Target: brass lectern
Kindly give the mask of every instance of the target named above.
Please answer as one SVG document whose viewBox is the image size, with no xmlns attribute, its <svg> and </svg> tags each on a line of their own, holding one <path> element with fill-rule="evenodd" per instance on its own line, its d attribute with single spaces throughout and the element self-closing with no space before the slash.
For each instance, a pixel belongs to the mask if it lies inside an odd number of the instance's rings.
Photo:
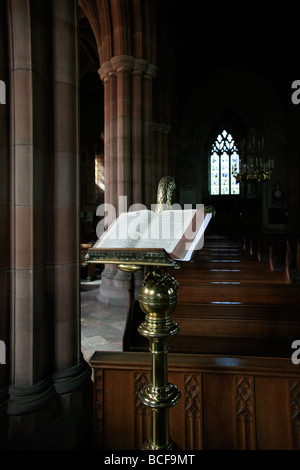
<svg viewBox="0 0 300 470">
<path fill-rule="evenodd" d="M 145 314 L 145 319 L 138 329 L 139 333 L 149 340 L 152 364 L 151 371 L 151 382 L 145 385 L 140 394 L 140 398 L 145 405 L 150 407 L 152 412 L 151 429 L 151 436 L 143 445 L 142 449 L 149 450 L 174 450 L 178 449 L 176 445 L 171 439 L 169 429 L 169 409 L 179 401 L 181 395 L 179 389 L 168 381 L 167 344 L 168 339 L 179 332 L 179 325 L 172 320 L 172 313 L 176 307 L 178 294 L 178 283 L 167 271 L 168 267 L 180 269 L 180 261 L 172 257 L 162 248 L 115 248 L 100 246 L 96 243 L 89 251 L 87 257 L 87 263 L 111 263 L 116 264 L 118 269 L 133 274 L 144 269 L 144 280 L 139 295 L 139 301 L 141 308 Z M 165 177 L 160 181 L 158 189 L 156 210 L 157 214 L 171 207 L 172 193 L 175 187 L 174 178 Z M 204 212 L 208 214 L 214 213 L 213 208 L 205 208 Z"/>
</svg>

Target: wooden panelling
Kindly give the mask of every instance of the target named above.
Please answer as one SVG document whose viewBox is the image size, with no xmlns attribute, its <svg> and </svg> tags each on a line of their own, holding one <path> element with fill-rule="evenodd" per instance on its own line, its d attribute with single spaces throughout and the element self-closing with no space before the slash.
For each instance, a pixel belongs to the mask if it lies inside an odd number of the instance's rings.
<svg viewBox="0 0 300 470">
<path fill-rule="evenodd" d="M 150 373 L 142 372 L 134 372 L 134 417 L 135 439 L 135 448 L 140 449 L 143 443 L 148 439 L 150 435 L 151 425 L 151 412 L 150 408 L 145 406 L 139 397 L 139 393 L 142 387 L 149 382 L 150 377 Z"/>
<path fill-rule="evenodd" d="M 209 450 L 224 449 L 229 450 L 237 448 L 236 415 L 235 410 L 234 379 L 234 375 L 212 374 L 203 374 L 203 418 L 204 440 L 204 448 Z"/>
<path fill-rule="evenodd" d="M 135 406 L 133 406 L 133 399 L 135 396 L 135 378 L 133 373 L 128 374 L 126 370 L 111 370 L 107 369 L 104 373 L 104 398 L 103 403 L 104 419 L 104 448 L 109 449 L 119 449 L 120 444 L 123 442 L 121 449 L 131 449 L 135 448 L 136 442 L 135 433 L 126 431 L 128 424 L 136 425 L 135 418 Z"/>
<path fill-rule="evenodd" d="M 290 381 L 290 396 L 291 418 L 292 433 L 293 441 L 293 449 L 300 450 L 300 380 L 296 379 Z"/>
<path fill-rule="evenodd" d="M 235 377 L 236 395 L 236 407 L 237 429 L 237 442 L 239 450 L 254 450 L 256 441 L 255 430 L 255 413 L 254 390 L 254 378 L 251 376 L 242 375 Z"/>
<path fill-rule="evenodd" d="M 172 438 L 181 449 L 193 450 L 201 450 L 203 446 L 202 417 L 202 375 L 195 373 L 179 374 L 174 372 L 170 372 L 169 377 L 169 381 L 177 386 L 181 392 L 181 399 L 179 403 L 169 411 L 170 419 L 170 433 Z"/>
<path fill-rule="evenodd" d="M 256 411 L 256 416 L 257 426 L 256 430 L 257 436 L 257 449 L 270 450 L 274 449 L 278 450 L 283 449 L 293 449 L 290 409 L 289 388 L 289 382 L 286 378 L 270 377 L 258 377 L 255 379 Z M 259 398 L 265 396 L 264 400 Z"/>
<path fill-rule="evenodd" d="M 300 366 L 294 365 L 290 359 L 279 358 L 205 355 L 191 354 L 169 354 L 169 381 L 177 386 L 181 392 L 181 401 L 169 411 L 171 437 L 182 450 L 235 450 L 254 449 L 260 450 L 300 449 Z M 94 435 L 95 449 L 118 450 L 138 450 L 150 435 L 151 423 L 151 411 L 141 403 L 138 392 L 141 386 L 150 380 L 150 353 L 116 352 L 96 352 L 90 361 L 94 371 Z"/>
</svg>

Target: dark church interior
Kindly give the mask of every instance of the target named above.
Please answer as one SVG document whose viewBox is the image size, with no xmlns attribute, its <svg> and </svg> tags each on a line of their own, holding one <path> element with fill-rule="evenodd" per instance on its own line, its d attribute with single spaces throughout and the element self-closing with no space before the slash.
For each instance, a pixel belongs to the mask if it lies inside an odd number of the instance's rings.
<svg viewBox="0 0 300 470">
<path fill-rule="evenodd" d="M 299 156 L 300 82 L 297 78 L 297 11 L 285 6 L 266 8 L 259 4 L 202 4 L 195 1 L 163 0 L 1 0 L 0 9 L 0 93 L 0 198 L 1 236 L 0 251 L 0 450 L 68 450 L 133 451 L 148 449 L 175 452 L 210 450 L 300 450 L 300 321 L 300 161 Z M 122 214 L 121 197 L 126 198 L 126 211 L 135 204 L 148 208 L 158 200 L 158 185 L 168 175 L 176 183 L 171 203 L 194 209 L 201 205 L 211 217 L 204 235 L 204 244 L 193 261 L 156 266 L 118 269 L 116 263 L 94 262 L 88 257 L 99 237 L 98 225 L 106 213 L 101 211 L 105 204 Z M 95 349 L 90 358 L 83 356 L 81 342 L 81 311 L 82 281 L 96 282 L 95 299 L 100 306 L 118 308 L 125 322 L 120 351 Z M 156 295 L 154 315 L 143 301 L 146 283 L 151 277 L 175 296 L 174 307 L 164 299 L 165 291 Z"/>
</svg>

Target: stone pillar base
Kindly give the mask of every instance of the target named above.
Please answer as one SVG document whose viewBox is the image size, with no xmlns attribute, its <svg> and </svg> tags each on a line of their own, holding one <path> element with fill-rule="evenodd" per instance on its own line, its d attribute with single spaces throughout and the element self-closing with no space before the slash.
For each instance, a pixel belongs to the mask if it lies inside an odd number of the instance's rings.
<svg viewBox="0 0 300 470">
<path fill-rule="evenodd" d="M 119 274 L 117 268 L 113 265 L 108 266 L 106 264 L 104 269 L 101 275 L 101 283 L 98 294 L 95 298 L 106 305 L 116 306 L 120 306 L 124 305 L 126 308 L 128 301 L 128 280 L 124 282 L 124 279 L 119 282 L 115 283 L 115 279 Z"/>
<path fill-rule="evenodd" d="M 101 284 L 98 295 L 96 296 L 97 300 L 98 300 L 106 305 L 117 306 L 123 306 L 127 307 L 128 299 L 128 285 L 123 289 L 118 288 L 114 284 L 108 283 L 104 281 Z"/>
<path fill-rule="evenodd" d="M 8 428 L 6 434 L 0 434 L 0 450 L 83 450 L 92 448 L 93 420 L 92 422 L 93 388 L 91 377 L 92 371 L 88 363 L 82 359 L 79 364 L 56 371 L 52 376 L 52 380 L 43 380 L 33 385 L 27 386 L 10 386 L 9 391 L 10 397 L 7 404 Z"/>
<path fill-rule="evenodd" d="M 30 433 L 48 424 L 55 416 L 57 412 L 57 397 L 52 383 L 48 380 L 42 380 L 34 385 L 24 386 L 10 386 L 9 391 L 10 399 L 9 397 L 7 408 L 7 413 L 9 416 L 9 424 L 8 437 Z"/>
<path fill-rule="evenodd" d="M 128 274 L 117 270 L 112 277 L 111 272 L 109 277 L 107 277 L 104 271 L 101 278 L 101 283 L 98 294 L 96 297 L 97 299 L 106 305 L 117 306 L 123 306 L 127 307 L 128 303 L 128 298 L 129 278 Z M 142 284 L 144 276 L 142 272 L 135 273 L 135 298 L 138 298 L 138 294 Z"/>
<path fill-rule="evenodd" d="M 45 426 L 34 432 L 21 433 L 10 436 L 6 439 L 0 439 L 0 450 L 92 450 L 93 440 L 93 430 L 91 413 L 86 411 L 78 412 L 74 412 L 65 411 L 55 418 Z"/>
<path fill-rule="evenodd" d="M 7 436 L 8 430 L 8 424 L 7 409 L 7 405 L 9 397 L 8 392 L 8 386 L 5 387 L 1 388 L 0 389 L 0 442 Z"/>
<path fill-rule="evenodd" d="M 92 409 L 92 396 L 93 396 L 91 375 L 92 371 L 88 363 L 81 357 L 81 362 L 71 367 L 58 370 L 54 373 L 52 377 L 55 389 L 57 393 L 60 406 L 60 409 L 72 411 L 76 410 L 79 411 L 86 409 Z"/>
</svg>

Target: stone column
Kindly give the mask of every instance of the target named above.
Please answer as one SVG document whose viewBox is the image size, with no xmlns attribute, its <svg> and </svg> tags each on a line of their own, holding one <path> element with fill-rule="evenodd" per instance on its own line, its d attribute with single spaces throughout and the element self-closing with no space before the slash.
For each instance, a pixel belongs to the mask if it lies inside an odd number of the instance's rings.
<svg viewBox="0 0 300 470">
<path fill-rule="evenodd" d="M 117 77 L 110 61 L 105 61 L 99 70 L 99 74 L 104 86 L 104 156 L 105 178 L 105 185 L 104 200 L 105 204 L 109 206 L 112 211 L 105 214 L 107 226 L 111 224 L 117 214 L 117 202 L 118 198 L 116 173 L 117 175 Z M 109 304 L 123 304 L 124 298 L 123 292 L 121 298 L 119 298 L 120 293 L 115 288 L 114 283 L 114 279 L 116 272 L 116 266 L 107 263 L 101 275 L 101 286 L 97 298 L 104 303 Z"/>
<path fill-rule="evenodd" d="M 117 188 L 118 196 L 127 196 L 127 207 L 122 207 L 120 199 L 118 202 L 117 211 L 117 215 L 127 210 L 132 204 L 132 154 L 131 150 L 132 140 L 132 97 L 131 74 L 134 64 L 134 58 L 130 56 L 122 55 L 111 58 L 112 65 L 117 74 L 117 176 Z"/>
<path fill-rule="evenodd" d="M 49 331 L 51 323 L 47 314 L 45 290 L 46 282 L 46 215 L 45 211 L 46 185 L 46 174 L 45 167 L 49 154 L 50 141 L 48 131 L 51 127 L 49 101 L 49 59 L 45 45 L 48 39 L 47 18 L 49 14 L 49 5 L 27 0 L 10 0 L 8 5 L 10 57 L 9 102 L 11 120 L 10 125 L 10 193 L 11 215 L 10 236 L 12 242 L 11 263 L 11 290 L 10 305 L 11 353 L 9 359 L 11 384 L 9 389 L 10 397 L 7 410 L 10 417 L 10 434 L 34 431 L 37 426 L 43 426 L 54 416 L 56 391 L 49 376 L 49 356 L 50 350 Z"/>
<path fill-rule="evenodd" d="M 123 212 L 127 212 L 132 203 L 133 182 L 132 175 L 132 89 L 131 74 L 134 64 L 134 58 L 126 55 L 119 55 L 112 57 L 111 62 L 113 67 L 117 74 L 117 171 L 116 175 L 117 181 L 117 192 L 118 196 L 117 207 L 117 217 Z M 114 279 L 114 285 L 120 291 L 124 292 L 126 301 L 128 296 L 128 274 L 121 271 L 117 270 Z"/>
<path fill-rule="evenodd" d="M 53 117 L 54 121 L 53 150 L 53 172 L 52 193 L 53 200 L 49 202 L 52 213 L 52 223 L 49 227 L 48 233 L 50 246 L 48 262 L 48 295 L 51 300 L 51 307 L 53 319 L 54 345 L 54 371 L 52 379 L 62 407 L 68 409 L 82 410 L 87 404 L 85 400 L 90 384 L 91 369 L 82 357 L 81 350 L 80 317 L 80 279 L 79 256 L 79 216 L 80 212 L 79 193 L 79 107 L 78 58 L 77 3 L 66 0 L 52 0 L 53 49 Z"/>
<path fill-rule="evenodd" d="M 134 64 L 134 69 L 132 73 L 132 175 L 133 181 L 132 196 L 134 204 L 143 204 L 145 199 L 144 196 L 144 182 L 145 180 L 143 172 L 144 148 L 144 89 L 143 76 L 147 69 L 148 65 L 147 61 L 142 59 L 136 58 Z"/>
<path fill-rule="evenodd" d="M 7 139 L 8 131 L 8 94 L 7 86 L 8 82 L 8 62 L 7 51 L 4 46 L 7 42 L 6 13 L 5 3 L 1 1 L 0 8 L 0 81 L 4 84 L 5 100 L 1 95 L 0 106 L 0 205 L 0 218 L 1 222 L 0 229 L 0 284 L 1 288 L 0 293 L 0 389 L 0 441 L 6 426 L 6 413 L 8 397 L 9 375 L 9 354 L 9 309 L 10 287 L 10 250 L 9 217 L 9 166 L 8 143 Z"/>
<path fill-rule="evenodd" d="M 152 121 L 152 79 L 155 75 L 157 69 L 145 60 L 126 55 L 117 55 L 102 64 L 99 74 L 104 83 L 105 123 L 105 202 L 113 205 L 116 209 L 116 216 L 129 209 L 132 204 L 147 204 L 147 197 L 149 209 L 155 200 L 157 185 L 153 180 L 153 167 L 151 163 L 152 152 L 151 145 Z M 127 305 L 128 295 L 128 274 L 124 273 L 106 265 L 102 278 L 98 299 L 103 302 L 109 304 Z"/>
<path fill-rule="evenodd" d="M 80 349 L 79 228 L 78 137 L 77 1 L 57 0 L 42 2 L 35 0 L 8 0 L 7 4 L 8 37 L 2 44 L 9 44 L 9 95 L 7 101 L 10 116 L 9 129 L 0 113 L 1 179 L 6 178 L 0 188 L 0 208 L 2 221 L 6 217 L 6 236 L 1 239 L 1 247 L 6 239 L 11 241 L 11 250 L 6 246 L 6 254 L 0 261 L 1 293 L 5 287 L 5 301 L 0 295 L 0 307 L 10 311 L 10 340 L 8 360 L 10 377 L 9 396 L 7 411 L 9 418 L 8 440 L 12 443 L 16 434 L 19 442 L 29 442 L 33 435 L 38 447 L 53 444 L 60 446 L 56 432 L 64 428 L 64 423 L 43 435 L 43 430 L 58 417 L 71 417 L 70 413 L 63 415 L 64 409 L 77 411 L 72 416 L 81 417 L 81 429 L 91 430 L 82 419 L 92 402 L 91 369 L 83 360 Z M 1 310 L 1 335 L 8 327 L 5 312 Z M 9 259 L 10 287 L 6 289 L 4 275 L 8 268 Z M 0 380 L 0 408 L 4 400 L 2 374 Z M 0 46 L 0 73 L 2 73 L 3 59 Z M 9 135 L 9 154 L 6 148 L 5 135 Z M 72 429 L 78 436 L 78 429 L 73 421 Z M 1 1 L 0 9 L 1 19 L 4 7 Z M 68 435 L 68 444 L 74 444 Z M 1 25 L 1 35 L 6 31 Z"/>
</svg>

